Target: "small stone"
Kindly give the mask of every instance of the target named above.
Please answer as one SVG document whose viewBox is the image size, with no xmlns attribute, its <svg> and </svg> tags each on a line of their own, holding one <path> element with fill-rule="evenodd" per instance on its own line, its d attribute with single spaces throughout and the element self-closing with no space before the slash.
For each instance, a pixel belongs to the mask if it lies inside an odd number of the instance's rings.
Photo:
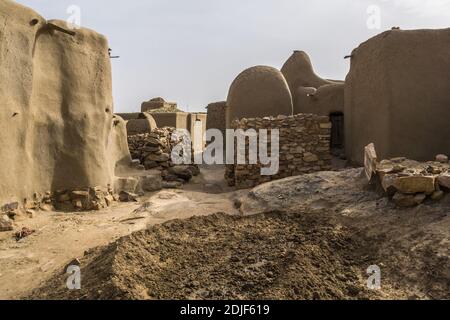
<svg viewBox="0 0 450 320">
<path fill-rule="evenodd" d="M 83 200 L 89 198 L 89 192 L 87 191 L 72 191 L 70 194 L 70 198 L 67 200 L 66 201 L 71 200 L 69 199 L 76 200 Z M 63 202 L 65 202 L 64 201 L 60 201 Z"/>
<path fill-rule="evenodd" d="M 165 162 L 170 160 L 170 156 L 166 153 L 163 153 L 159 155 L 152 154 L 148 156 L 146 160 L 154 161 L 159 162 Z"/>
<path fill-rule="evenodd" d="M 146 191 L 147 192 L 151 192 L 158 191 L 162 189 L 162 178 L 160 174 L 159 175 L 155 174 L 156 175 L 150 175 L 141 177 L 141 182 L 142 190 Z"/>
<path fill-rule="evenodd" d="M 58 202 L 63 202 L 70 201 L 70 195 L 68 193 L 64 193 L 58 196 Z"/>
<path fill-rule="evenodd" d="M 431 195 L 431 199 L 435 201 L 437 201 L 441 200 L 444 196 L 445 195 L 443 191 L 439 190 L 437 191 L 436 191 Z"/>
<path fill-rule="evenodd" d="M 17 241 L 19 241 L 35 233 L 35 230 L 25 227 L 24 227 L 19 231 L 17 231 L 14 235 Z"/>
<path fill-rule="evenodd" d="M 186 181 L 189 181 L 193 176 L 193 172 L 188 168 L 190 167 L 183 165 L 179 165 L 181 166 L 176 166 L 169 168 L 168 172 L 173 175 Z"/>
<path fill-rule="evenodd" d="M 178 189 L 182 187 L 184 185 L 180 182 L 176 181 L 163 181 L 162 186 L 165 189 Z"/>
<path fill-rule="evenodd" d="M 34 218 L 36 214 L 34 210 L 28 209 L 26 211 L 27 215 L 31 218 Z"/>
<path fill-rule="evenodd" d="M 19 206 L 19 202 L 12 202 L 2 206 L 0 211 L 5 212 L 13 211 L 18 210 Z"/>
<path fill-rule="evenodd" d="M 114 190 L 116 193 L 120 193 L 122 191 L 132 193 L 136 192 L 137 187 L 139 182 L 137 178 L 131 177 L 120 177 L 115 180 L 114 185 Z"/>
<path fill-rule="evenodd" d="M 439 176 L 438 175 L 437 181 L 438 179 L 438 184 L 442 187 L 449 189 L 450 189 L 450 174 L 448 173 L 444 174 L 443 174 Z"/>
<path fill-rule="evenodd" d="M 105 196 L 106 205 L 108 206 L 108 207 L 112 205 L 115 200 L 113 196 L 109 194 Z"/>
<path fill-rule="evenodd" d="M 315 155 L 309 152 L 306 152 L 304 155 L 303 160 L 306 162 L 314 162 L 319 160 L 317 155 Z"/>
<path fill-rule="evenodd" d="M 119 198 L 120 202 L 137 202 L 138 195 L 136 194 L 124 191 L 122 191 L 121 193 L 120 191 Z"/>
<path fill-rule="evenodd" d="M 47 212 L 54 211 L 54 207 L 50 204 L 41 204 L 39 208 L 40 208 L 40 210 Z"/>
<path fill-rule="evenodd" d="M 446 164 L 449 163 L 449 159 L 447 155 L 441 154 L 440 154 L 436 156 L 436 161 L 440 163 Z"/>
<path fill-rule="evenodd" d="M 321 129 L 331 129 L 332 127 L 332 123 L 330 122 L 326 123 L 321 123 L 319 124 Z"/>
<path fill-rule="evenodd" d="M 394 195 L 393 200 L 396 205 L 400 207 L 413 207 L 421 203 L 425 200 L 426 196 L 424 194 L 418 195 L 405 194 L 398 192 Z"/>
<path fill-rule="evenodd" d="M 6 216 L 6 220 L 4 217 L 1 217 L 0 220 L 0 232 L 4 232 L 11 231 L 13 230 L 13 226 L 11 221 L 8 216 L 7 218 Z"/>
</svg>

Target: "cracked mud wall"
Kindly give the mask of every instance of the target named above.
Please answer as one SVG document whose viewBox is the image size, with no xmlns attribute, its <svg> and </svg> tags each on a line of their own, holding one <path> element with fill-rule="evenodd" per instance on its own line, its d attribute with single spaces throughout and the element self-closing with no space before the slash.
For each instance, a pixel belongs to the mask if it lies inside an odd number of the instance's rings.
<svg viewBox="0 0 450 320">
<path fill-rule="evenodd" d="M 0 147 L 0 165 L 0 203 L 30 197 L 33 193 L 65 189 L 73 189 L 94 186 L 105 186 L 112 182 L 117 160 L 122 164 L 128 161 L 123 143 L 111 146 L 119 141 L 126 141 L 126 132 L 122 122 L 113 122 L 113 105 L 110 61 L 108 55 L 108 44 L 106 38 L 91 30 L 79 29 L 72 35 L 57 30 L 49 25 L 45 19 L 32 10 L 9 0 L 0 2 Z M 54 25 L 67 29 L 64 21 L 48 21 Z M 125 136 L 120 139 L 121 131 Z"/>
</svg>

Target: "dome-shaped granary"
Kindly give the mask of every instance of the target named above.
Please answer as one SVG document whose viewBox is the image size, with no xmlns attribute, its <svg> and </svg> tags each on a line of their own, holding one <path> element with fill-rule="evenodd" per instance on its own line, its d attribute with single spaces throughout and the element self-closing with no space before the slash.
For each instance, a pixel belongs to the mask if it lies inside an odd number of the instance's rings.
<svg viewBox="0 0 450 320">
<path fill-rule="evenodd" d="M 235 119 L 260 117 L 284 115 L 293 115 L 293 110 L 292 97 L 287 83 L 282 73 L 278 70 L 272 67 L 264 66 L 256 66 L 245 70 L 234 80 L 230 88 L 227 101 L 227 122 L 228 126 Z"/>
</svg>

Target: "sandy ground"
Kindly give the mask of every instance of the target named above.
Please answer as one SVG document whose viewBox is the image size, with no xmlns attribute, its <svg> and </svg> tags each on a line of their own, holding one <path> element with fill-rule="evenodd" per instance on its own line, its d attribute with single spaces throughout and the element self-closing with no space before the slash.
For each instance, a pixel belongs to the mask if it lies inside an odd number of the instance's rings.
<svg viewBox="0 0 450 320">
<path fill-rule="evenodd" d="M 121 237 L 145 228 L 149 225 L 159 224 L 172 219 L 183 219 L 196 215 L 204 215 L 216 212 L 224 212 L 228 214 L 238 214 L 232 203 L 236 193 L 224 185 L 222 168 L 212 167 L 202 169 L 202 174 L 194 179 L 181 190 L 165 190 L 147 195 L 141 198 L 138 203 L 120 203 L 108 209 L 97 212 L 76 213 L 46 212 L 38 212 L 34 218 L 23 218 L 16 222 L 16 230 L 26 227 L 36 230 L 34 234 L 17 242 L 13 237 L 13 232 L 0 233 L 0 299 L 17 299 L 36 287 L 56 272 L 60 272 L 69 262 L 76 258 L 81 258 L 87 250 L 110 243 Z"/>
<path fill-rule="evenodd" d="M 35 228 L 39 232 L 18 243 L 5 233 L 0 244 L 0 298 L 16 298 L 20 297 L 70 299 L 90 298 L 103 299 L 164 299 L 179 298 L 198 299 L 225 298 L 252 299 L 256 298 L 289 299 L 450 299 L 450 195 L 439 202 L 429 201 L 415 208 L 398 209 L 374 187 L 367 184 L 359 169 L 348 169 L 337 172 L 322 172 L 275 181 L 250 190 L 234 191 L 223 185 L 223 167 L 202 168 L 202 174 L 182 190 L 167 190 L 148 195 L 135 204 L 121 204 L 107 211 L 81 214 L 41 213 L 34 219 L 23 220 L 22 224 Z M 81 291 L 69 292 L 65 286 L 64 266 L 74 258 L 80 258 L 84 284 Z M 367 266 L 376 265 L 381 269 L 381 291 L 366 290 Z"/>
</svg>

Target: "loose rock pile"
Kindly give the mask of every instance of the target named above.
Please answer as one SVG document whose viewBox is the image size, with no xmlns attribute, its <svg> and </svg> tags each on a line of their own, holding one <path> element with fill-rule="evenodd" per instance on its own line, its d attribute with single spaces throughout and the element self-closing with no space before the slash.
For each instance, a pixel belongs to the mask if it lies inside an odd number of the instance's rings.
<svg viewBox="0 0 450 320">
<path fill-rule="evenodd" d="M 192 177 L 199 175 L 199 168 L 195 165 L 175 165 L 171 160 L 171 154 L 174 147 L 184 139 L 180 136 L 175 136 L 175 128 L 168 127 L 154 129 L 151 133 L 128 136 L 128 142 L 131 156 L 134 161 L 138 160 L 142 163 L 146 170 L 159 170 L 164 180 L 163 185 L 164 188 L 175 188 L 179 187 L 184 183 L 190 181 Z"/>
<path fill-rule="evenodd" d="M 435 201 L 441 200 L 450 190 L 450 164 L 447 156 L 441 155 L 437 155 L 436 161 L 420 162 L 407 159 L 402 157 L 385 160 L 375 164 L 370 170 L 375 174 L 376 181 L 380 183 L 383 190 L 394 202 L 398 207 L 411 207 L 419 205 L 428 199 Z"/>
<path fill-rule="evenodd" d="M 9 231 L 13 231 L 13 222 L 19 216 L 25 216 L 33 218 L 36 210 L 49 211 L 87 211 L 100 210 L 111 206 L 114 201 L 119 201 L 119 195 L 115 194 L 112 188 L 105 188 L 95 187 L 76 190 L 67 190 L 52 192 L 47 192 L 43 194 L 39 193 L 35 193 L 31 199 L 25 199 L 23 204 L 16 201 L 3 205 L 0 209 L 0 232 Z"/>
<path fill-rule="evenodd" d="M 156 169 L 161 170 L 165 168 L 169 168 L 172 164 L 170 160 L 170 156 L 173 146 L 178 142 L 171 142 L 172 135 L 176 128 L 164 127 L 166 128 L 160 128 L 154 129 L 151 133 L 134 135 L 128 136 L 128 143 L 132 159 L 137 159 L 144 165 L 146 170 Z"/>
</svg>

